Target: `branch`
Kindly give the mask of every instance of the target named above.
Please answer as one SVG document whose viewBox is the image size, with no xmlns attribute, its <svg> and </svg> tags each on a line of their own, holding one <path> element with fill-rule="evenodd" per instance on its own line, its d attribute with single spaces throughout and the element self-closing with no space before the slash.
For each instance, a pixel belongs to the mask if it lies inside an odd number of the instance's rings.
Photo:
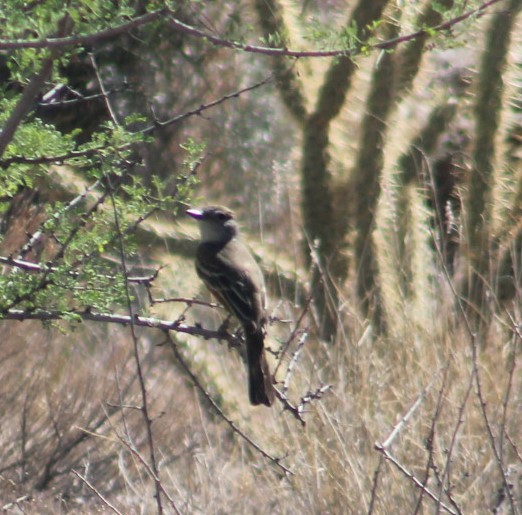
<svg viewBox="0 0 522 515">
<path fill-rule="evenodd" d="M 177 31 L 199 38 L 204 39 L 215 45 L 247 52 L 275 56 L 283 56 L 300 58 L 307 57 L 329 57 L 354 56 L 360 54 L 362 50 L 360 47 L 356 48 L 338 49 L 323 51 L 313 51 L 293 50 L 285 48 L 278 48 L 264 47 L 240 43 L 224 39 L 203 31 L 180 21 L 172 17 L 168 21 L 172 28 Z M 366 45 L 366 49 L 390 49 L 396 47 L 398 44 L 416 39 L 422 36 L 430 36 L 436 33 L 445 31 L 473 16 L 482 14 L 487 9 L 501 0 L 488 0 L 475 9 L 467 11 L 461 15 L 428 29 L 421 29 L 412 33 L 373 44 Z"/>
<path fill-rule="evenodd" d="M 44 224 L 50 220 L 57 221 L 60 217 L 75 207 L 97 188 L 101 181 L 98 180 L 73 199 L 59 211 L 53 213 L 48 219 L 41 223 L 38 229 L 33 234 L 20 250 L 17 259 L 21 260 L 33 249 L 36 244 L 42 237 L 44 233 Z"/>
<path fill-rule="evenodd" d="M 0 50 L 11 50 L 27 48 L 42 49 L 61 49 L 69 46 L 82 45 L 90 45 L 130 31 L 148 23 L 154 21 L 168 13 L 169 9 L 161 9 L 138 17 L 117 26 L 102 30 L 93 34 L 66 37 L 48 38 L 33 40 L 16 40 L 12 41 L 4 40 L 0 40 Z"/>
<path fill-rule="evenodd" d="M 264 79 L 247 87 L 234 91 L 208 103 L 200 105 L 199 107 L 166 120 L 162 121 L 154 119 L 154 123 L 132 134 L 151 134 L 155 129 L 166 127 L 184 120 L 192 116 L 199 115 L 203 112 L 233 98 L 237 98 L 244 93 L 254 90 L 272 81 L 274 76 L 270 75 Z M 90 157 L 107 148 L 104 146 L 77 151 L 72 151 L 66 154 L 51 156 L 31 157 L 15 156 L 0 160 L 0 166 L 5 168 L 12 164 L 38 164 L 61 163 L 70 160 L 85 157 Z M 114 148 L 114 150 L 126 150 L 137 143 L 131 142 Z M 107 94 L 100 95 L 106 99 Z"/>
<path fill-rule="evenodd" d="M 202 385 L 199 380 L 194 374 L 184 359 L 175 343 L 168 333 L 167 336 L 167 340 L 176 358 L 185 371 L 190 377 L 193 383 L 202 393 L 217 413 L 231 428 L 235 432 L 264 457 L 277 466 L 287 475 L 294 475 L 291 470 L 281 463 L 282 458 L 274 457 L 263 449 L 247 435 L 231 420 L 225 414 Z"/>
<path fill-rule="evenodd" d="M 414 485 L 420 489 L 433 500 L 438 504 L 436 505 L 453 515 L 458 515 L 458 513 L 451 508 L 445 504 L 430 490 L 411 472 L 404 467 L 399 461 L 388 452 L 386 448 L 382 447 L 376 447 L 379 452 L 381 452 L 385 459 L 390 462 L 407 477 L 414 483 Z"/>
<path fill-rule="evenodd" d="M 0 314 L 0 320 L 15 320 L 22 321 L 29 320 L 52 321 L 66 320 L 71 321 L 71 319 L 76 318 L 86 321 L 100 322 L 116 324 L 126 326 L 132 323 L 136 326 L 158 329 L 164 331 L 172 331 L 202 337 L 206 339 L 216 339 L 222 341 L 226 341 L 235 347 L 241 344 L 236 337 L 222 329 L 220 330 L 214 330 L 206 329 L 198 325 L 194 326 L 190 326 L 179 320 L 163 320 L 155 318 L 136 315 L 131 316 L 127 315 L 106 313 L 94 313 L 87 309 L 82 311 L 74 310 L 69 311 L 43 310 L 36 310 L 32 311 L 26 310 L 11 309 Z"/>
<path fill-rule="evenodd" d="M 42 60 L 39 71 L 33 76 L 20 97 L 16 105 L 5 122 L 0 133 L 0 155 L 1 157 L 14 136 L 18 127 L 25 117 L 31 110 L 35 99 L 45 81 L 52 71 L 54 61 L 59 57 L 60 51 L 57 48 L 50 53 L 50 55 Z M 68 32 L 72 29 L 72 20 L 68 14 L 65 14 L 58 23 L 58 34 L 62 35 Z"/>
<path fill-rule="evenodd" d="M 45 49 L 81 45 L 89 45 L 119 35 L 173 13 L 168 9 L 162 9 L 136 18 L 117 26 L 103 30 L 93 34 L 58 38 L 47 38 L 36 40 L 0 40 L 0 50 L 11 50 L 25 48 Z M 283 48 L 264 47 L 240 43 L 221 38 L 184 23 L 171 16 L 167 21 L 175 31 L 209 41 L 214 45 L 248 52 L 274 56 L 301 57 L 321 57 L 354 56 L 361 52 L 361 48 L 338 49 L 323 51 L 314 51 L 294 50 Z M 475 9 L 470 10 L 454 18 L 429 29 L 421 29 L 413 33 L 366 46 L 370 49 L 390 49 L 400 44 L 420 37 L 447 30 L 473 16 L 481 14 L 487 9 L 501 0 L 488 0 Z"/>
<path fill-rule="evenodd" d="M 393 441 L 408 422 L 425 399 L 427 393 L 433 385 L 440 372 L 439 369 L 433 376 L 430 382 L 420 393 L 408 411 L 401 418 L 383 443 L 376 442 L 374 446 L 376 450 L 386 449 L 390 447 Z M 447 366 L 446 364 L 442 369 L 445 370 Z"/>
<path fill-rule="evenodd" d="M 116 230 L 117 231 L 121 265 L 124 279 L 124 286 L 127 308 L 131 320 L 130 329 L 133 344 L 134 358 L 141 396 L 141 412 L 145 423 L 150 460 L 150 468 L 153 474 L 155 489 L 155 496 L 158 515 L 162 515 L 164 511 L 161 498 L 162 488 L 157 459 L 157 452 L 153 436 L 152 427 L 152 421 L 149 414 L 149 405 L 148 396 L 139 349 L 138 338 L 136 334 L 134 320 L 134 313 L 129 284 L 127 280 L 128 273 L 126 257 L 126 250 L 119 215 L 114 196 L 114 190 L 110 182 L 110 177 L 106 177 L 108 183 Z M 91 61 L 99 82 L 100 89 L 104 95 L 107 107 L 115 123 L 117 124 L 116 115 L 106 94 L 105 88 L 101 80 L 94 57 L 91 54 Z"/>
<path fill-rule="evenodd" d="M 107 506 L 110 510 L 119 515 L 123 514 L 106 498 L 103 495 L 93 484 L 89 482 L 87 478 L 75 470 L 73 468 L 72 473 L 75 475 L 99 498 L 105 506 Z"/>
<path fill-rule="evenodd" d="M 148 134 L 154 131 L 158 127 L 165 127 L 181 121 L 192 116 L 201 114 L 203 111 L 216 106 L 230 99 L 239 97 L 242 94 L 256 89 L 272 81 L 273 79 L 273 75 L 271 75 L 252 85 L 225 95 L 218 99 L 206 104 L 202 104 L 197 108 L 171 118 L 164 121 L 154 120 L 154 124 L 138 131 L 138 133 Z"/>
</svg>

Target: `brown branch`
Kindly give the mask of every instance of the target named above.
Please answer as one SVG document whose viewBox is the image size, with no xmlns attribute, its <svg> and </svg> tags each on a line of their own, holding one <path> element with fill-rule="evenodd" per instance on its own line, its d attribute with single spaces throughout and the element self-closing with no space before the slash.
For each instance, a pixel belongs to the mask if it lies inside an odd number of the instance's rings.
<svg viewBox="0 0 522 515">
<path fill-rule="evenodd" d="M 75 36 L 51 38 L 47 38 L 35 40 L 13 40 L 15 41 L 0 40 L 0 50 L 11 50 L 27 48 L 42 49 L 61 49 L 69 46 L 82 45 L 90 45 L 119 35 L 130 31 L 160 18 L 168 13 L 169 9 L 161 9 L 135 18 L 117 26 L 105 29 L 93 34 Z"/>
<path fill-rule="evenodd" d="M 32 108 L 34 99 L 38 94 L 43 84 L 51 72 L 56 55 L 43 60 L 39 72 L 31 78 L 30 82 L 24 90 L 18 102 L 5 123 L 0 134 L 0 156 L 3 154 L 7 146 L 11 141 L 19 125 Z"/>
<path fill-rule="evenodd" d="M 149 409 L 148 392 L 146 386 L 134 321 L 134 312 L 129 285 L 127 278 L 128 274 L 127 269 L 126 252 L 123 234 L 119 215 L 114 196 L 114 190 L 110 182 L 110 177 L 106 177 L 114 218 L 114 222 L 118 239 L 120 258 L 120 262 L 123 272 L 125 297 L 130 320 L 130 329 L 133 345 L 133 352 L 141 398 L 141 411 L 145 425 L 150 459 L 150 467 L 152 471 L 154 480 L 156 504 L 158 515 L 163 515 L 163 507 L 161 494 L 162 488 L 157 461 L 156 452 L 152 429 L 152 421 L 149 414 Z M 100 89 L 104 95 L 108 109 L 114 122 L 117 124 L 116 115 L 106 95 L 104 86 L 102 82 L 93 56 L 91 56 L 91 61 L 99 82 Z"/>
<path fill-rule="evenodd" d="M 194 385 L 198 388 L 221 418 L 228 424 L 232 431 L 242 438 L 251 446 L 264 457 L 281 469 L 286 475 L 294 475 L 291 470 L 281 463 L 282 458 L 278 458 L 273 456 L 263 449 L 238 427 L 232 420 L 228 418 L 211 396 L 205 389 L 188 365 L 179 351 L 177 346 L 168 333 L 167 334 L 167 340 L 176 358 L 184 370 L 190 377 Z"/>
<path fill-rule="evenodd" d="M 315 51 L 293 50 L 285 48 L 278 48 L 264 47 L 240 43 L 228 40 L 218 37 L 189 25 L 171 17 L 168 22 L 174 29 L 185 34 L 206 40 L 215 45 L 247 52 L 275 56 L 282 56 L 302 58 L 309 57 L 331 57 L 354 56 L 362 52 L 361 48 L 339 49 L 320 51 Z M 501 0 L 489 0 L 478 7 L 470 10 L 454 18 L 428 29 L 421 29 L 410 34 L 386 40 L 378 43 L 366 45 L 366 49 L 391 49 L 402 43 L 410 41 L 420 37 L 429 36 L 435 33 L 445 31 L 473 16 L 482 14 L 487 9 Z"/>
<path fill-rule="evenodd" d="M 154 120 L 154 124 L 139 131 L 139 133 L 148 134 L 154 131 L 158 127 L 162 128 L 184 120 L 195 115 L 200 115 L 203 111 L 216 106 L 230 99 L 239 97 L 242 94 L 256 89 L 272 81 L 274 76 L 270 75 L 259 82 L 236 91 L 225 95 L 218 99 L 202 105 L 197 108 L 171 118 L 164 121 Z"/>
<path fill-rule="evenodd" d="M 181 513 L 177 506 L 175 502 L 165 489 L 163 485 L 159 479 L 154 473 L 149 464 L 135 446 L 128 441 L 121 435 L 117 432 L 116 428 L 113 428 L 119 440 L 125 447 L 144 467 L 148 475 L 153 478 L 155 482 L 157 482 L 161 491 L 166 498 L 169 502 L 173 510 L 176 515 L 181 515 Z"/>
<path fill-rule="evenodd" d="M 453 515 L 458 515 L 458 512 L 453 510 L 453 509 L 445 504 L 430 490 L 425 486 L 422 483 L 413 473 L 408 470 L 394 457 L 388 452 L 386 448 L 382 447 L 376 446 L 376 449 L 383 455 L 385 459 L 391 463 L 409 479 L 414 483 L 414 485 L 420 489 L 433 500 L 443 509 L 449 513 Z"/>
<path fill-rule="evenodd" d="M 60 48 L 77 45 L 89 45 L 121 34 L 170 14 L 169 9 L 162 9 L 144 15 L 117 26 L 103 30 L 93 34 L 58 38 L 48 38 L 36 40 L 0 40 L 0 50 L 11 50 L 23 48 L 33 48 L 37 49 Z M 221 38 L 184 23 L 171 16 L 168 21 L 172 28 L 177 31 L 185 34 L 206 40 L 214 45 L 254 53 L 276 56 L 299 57 L 327 57 L 354 56 L 361 52 L 361 48 L 338 49 L 323 51 L 315 51 L 293 50 L 285 48 L 273 48 L 239 43 Z M 448 30 L 469 18 L 481 13 L 501 0 L 489 0 L 478 7 L 429 29 L 421 29 L 413 33 L 366 46 L 370 49 L 391 49 L 403 42 L 407 42 L 422 36 L 431 35 L 436 32 Z"/>
<path fill-rule="evenodd" d="M 379 481 L 382 469 L 383 464 L 385 459 L 383 455 L 381 454 L 378 464 L 374 472 L 373 476 L 370 503 L 368 510 L 368 515 L 373 515 L 374 511 L 375 504 L 377 499 L 377 490 L 379 485 Z"/>
<path fill-rule="evenodd" d="M 144 134 L 149 134 L 158 128 L 163 128 L 182 121 L 190 117 L 198 115 L 209 109 L 221 104 L 233 98 L 237 98 L 244 93 L 254 90 L 272 81 L 274 76 L 270 75 L 264 79 L 251 85 L 223 96 L 206 104 L 202 104 L 197 108 L 191 110 L 163 121 L 154 119 L 153 124 L 139 130 L 131 135 Z M 66 154 L 51 156 L 32 157 L 14 156 L 6 159 L 0 160 L 0 166 L 4 168 L 12 164 L 38 164 L 61 163 L 69 160 L 92 156 L 106 148 L 105 146 L 78 151 L 72 151 Z M 137 144 L 133 142 L 124 144 L 115 148 L 115 150 L 125 150 Z M 107 99 L 108 92 L 100 95 Z"/>
<path fill-rule="evenodd" d="M 121 125 L 118 120 L 115 111 L 109 98 L 109 94 L 101 78 L 98 65 L 97 65 L 95 57 L 93 53 L 89 53 L 89 59 L 98 83 L 103 100 L 107 108 L 107 110 L 115 126 L 119 126 Z"/>
<path fill-rule="evenodd" d="M 94 313 L 87 309 L 82 311 L 74 310 L 69 311 L 43 310 L 23 310 L 11 309 L 7 311 L 0 313 L 0 320 L 16 320 L 20 321 L 31 320 L 49 321 L 70 320 L 75 317 L 83 321 L 87 321 L 109 323 L 126 326 L 132 323 L 137 326 L 158 329 L 164 331 L 172 331 L 202 337 L 205 339 L 215 339 L 229 342 L 232 346 L 236 346 L 240 345 L 238 338 L 222 329 L 218 330 L 206 329 L 198 325 L 194 326 L 190 326 L 178 320 L 163 320 L 134 314 L 132 318 L 128 315 L 105 313 Z"/>
<path fill-rule="evenodd" d="M 13 137 L 20 124 L 28 113 L 31 111 L 34 101 L 45 81 L 52 71 L 54 61 L 59 57 L 60 51 L 56 49 L 50 52 L 50 55 L 42 60 L 39 71 L 30 79 L 29 83 L 24 90 L 16 105 L 3 125 L 0 135 L 0 156 L 2 156 Z M 58 34 L 63 35 L 69 32 L 72 28 L 72 20 L 68 14 L 65 14 L 58 23 Z"/>
<path fill-rule="evenodd" d="M 87 478 L 75 470 L 73 468 L 72 473 L 75 474 L 102 502 L 102 503 L 115 513 L 119 515 L 123 515 L 114 505 L 99 492 L 93 484 L 89 482 Z"/>
<path fill-rule="evenodd" d="M 424 479 L 422 483 L 424 487 L 427 487 L 430 476 L 430 471 L 434 469 L 434 463 L 435 459 L 434 454 L 435 441 L 436 425 L 441 414 L 445 396 L 450 364 L 452 360 L 448 359 L 444 368 L 442 384 L 439 390 L 435 411 L 432 417 L 428 436 L 426 439 L 426 446 L 428 453 L 428 459 L 425 468 Z M 424 495 L 424 489 L 422 489 L 418 498 L 414 513 L 420 513 L 422 508 L 422 503 Z M 454 507 L 456 507 L 456 504 L 449 494 L 449 487 L 445 492 L 448 496 Z M 440 490 L 439 492 L 439 498 L 441 495 Z"/>
</svg>

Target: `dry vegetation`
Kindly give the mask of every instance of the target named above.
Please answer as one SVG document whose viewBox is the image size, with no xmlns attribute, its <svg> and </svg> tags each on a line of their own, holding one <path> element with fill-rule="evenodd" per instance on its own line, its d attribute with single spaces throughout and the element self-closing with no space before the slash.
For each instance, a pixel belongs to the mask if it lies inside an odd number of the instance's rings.
<svg viewBox="0 0 522 515">
<path fill-rule="evenodd" d="M 414 481 L 413 476 L 424 485 L 451 510 L 479 514 L 502 505 L 508 514 L 502 472 L 513 489 L 513 500 L 520 503 L 520 456 L 517 444 L 521 439 L 521 377 L 515 349 L 521 337 L 499 319 L 476 349 L 467 328 L 441 307 L 438 327 L 429 333 L 411 325 L 406 338 L 373 336 L 366 323 L 348 312 L 353 325 L 337 346 L 308 342 L 292 378 L 292 397 L 316 386 L 321 379 L 333 385 L 332 392 L 306 410 L 306 428 L 279 408 L 254 410 L 248 405 L 243 368 L 237 354 L 216 343 L 192 339 L 184 341 L 184 353 L 194 372 L 238 428 L 293 472 L 288 476 L 239 437 L 216 415 L 173 359 L 167 346 L 156 347 L 163 337 L 146 332 L 140 338 L 155 443 L 163 486 L 182 513 L 347 513 L 399 511 L 412 514 L 418 505 L 431 512 L 438 506 Z M 153 488 L 143 462 L 148 456 L 133 358 L 127 332 L 84 325 L 65 336 L 36 323 L 8 327 L 2 347 L 2 389 L 0 397 L 2 418 L 2 500 L 8 513 L 108 512 L 108 501 L 124 513 L 154 512 Z M 96 498 L 88 485 L 92 485 L 106 501 Z M 385 448 L 376 449 L 391 437 Z M 167 512 L 174 511 L 165 500 Z"/>
<path fill-rule="evenodd" d="M 376 279 L 384 324 L 378 323 L 360 295 L 354 224 L 342 234 L 347 268 L 342 282 L 333 280 L 322 256 L 313 257 L 314 242 L 303 252 L 307 235 L 300 185 L 302 126 L 289 117 L 271 89 L 226 102 L 203 125 L 198 117 L 168 139 L 167 156 L 185 136 L 208 137 L 210 160 L 200 171 L 200 196 L 237 207 L 268 276 L 274 320 L 269 328 L 269 343 L 280 389 L 289 382 L 287 396 L 270 409 L 250 407 L 247 400 L 245 370 L 233 336 L 224 341 L 136 326 L 138 362 L 130 329 L 114 324 L 2 320 L 0 324 L 0 505 L 5 513 L 199 513 L 203 514 L 522 513 L 522 313 L 520 211 L 522 194 L 520 130 L 521 31 L 514 30 L 504 76 L 506 84 L 496 142 L 494 189 L 490 203 L 491 270 L 512 255 L 512 280 L 508 295 L 489 282 L 482 305 L 473 304 L 462 288 L 471 275 L 466 204 L 472 172 L 473 111 L 488 16 L 463 26 L 457 49 L 435 49 L 425 59 L 412 86 L 386 119 L 385 153 L 374 210 L 375 223 L 366 237 L 375 250 Z M 162 267 L 149 292 L 154 298 L 206 299 L 191 262 L 197 230 L 190 223 L 157 217 L 142 224 L 135 270 Z M 358 71 L 341 112 L 332 125 L 329 144 L 336 216 L 345 221 L 355 193 L 344 196 L 362 144 L 360 127 L 368 116 L 366 101 L 378 58 L 374 53 L 357 59 Z M 452 194 L 460 203 L 454 222 L 459 241 L 455 259 L 448 262 L 438 224 L 433 170 L 459 135 L 463 135 L 451 165 L 465 171 Z M 178 300 L 151 305 L 145 287 L 136 284 L 134 311 L 208 330 L 220 327 L 223 312 L 218 308 Z M 426 152 L 416 181 L 403 179 L 400 162 L 436 107 L 459 104 L 459 113 L 446 124 L 433 148 Z M 314 284 L 306 268 L 316 268 L 338 317 L 333 341 L 325 342 L 320 303 L 314 303 Z M 223 95 L 240 76 L 216 49 L 199 73 L 213 76 L 222 67 L 222 82 L 211 85 L 214 96 Z M 308 110 L 314 104 L 327 64 L 299 61 Z M 28 225 L 23 222 L 3 239 L 2 256 L 24 241 Z M 180 111 L 202 96 L 206 81 L 192 78 L 194 87 L 179 100 Z M 234 65 L 258 77 L 250 56 L 236 53 Z M 283 2 L 289 33 L 299 31 L 290 21 L 299 10 L 295 3 Z M 331 2 L 337 24 L 355 2 Z M 139 385 L 138 360 L 145 383 L 146 399 Z M 404 32 L 418 10 L 405 13 Z M 288 401 L 305 409 L 299 416 L 289 408 Z M 467 83 L 457 95 L 453 79 Z M 252 115 L 264 112 L 259 130 Z M 158 83 L 164 86 L 171 77 L 159 74 Z M 254 9 L 242 12 L 255 23 Z M 328 16 L 314 5 L 318 18 Z"/>
</svg>

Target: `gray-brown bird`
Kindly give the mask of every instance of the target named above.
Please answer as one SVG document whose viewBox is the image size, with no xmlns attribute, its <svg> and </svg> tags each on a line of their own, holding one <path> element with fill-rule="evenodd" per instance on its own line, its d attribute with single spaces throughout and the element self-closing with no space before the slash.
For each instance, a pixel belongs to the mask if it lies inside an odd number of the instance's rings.
<svg viewBox="0 0 522 515">
<path fill-rule="evenodd" d="M 270 407 L 274 399 L 274 386 L 264 352 L 266 290 L 263 275 L 257 263 L 249 250 L 239 237 L 239 229 L 231 210 L 220 206 L 210 206 L 200 209 L 189 209 L 186 213 L 198 221 L 201 237 L 196 256 L 196 271 L 208 289 L 242 325 L 245 335 L 249 382 L 249 392 L 250 402 L 254 405 L 263 404 Z"/>
</svg>

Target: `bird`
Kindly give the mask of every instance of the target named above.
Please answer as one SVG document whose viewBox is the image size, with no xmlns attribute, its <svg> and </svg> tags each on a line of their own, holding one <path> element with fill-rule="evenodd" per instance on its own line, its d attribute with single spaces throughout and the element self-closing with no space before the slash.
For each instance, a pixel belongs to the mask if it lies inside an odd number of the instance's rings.
<svg viewBox="0 0 522 515">
<path fill-rule="evenodd" d="M 266 314 L 266 289 L 263 274 L 251 252 L 240 237 L 239 228 L 233 211 L 223 206 L 209 206 L 201 208 L 191 208 L 185 212 L 198 222 L 201 239 L 197 249 L 195 262 L 196 272 L 207 288 L 226 309 L 240 322 L 245 336 L 249 387 L 249 398 L 252 405 L 262 405 L 271 406 L 275 396 L 274 387 L 264 349 Z"/>
</svg>

